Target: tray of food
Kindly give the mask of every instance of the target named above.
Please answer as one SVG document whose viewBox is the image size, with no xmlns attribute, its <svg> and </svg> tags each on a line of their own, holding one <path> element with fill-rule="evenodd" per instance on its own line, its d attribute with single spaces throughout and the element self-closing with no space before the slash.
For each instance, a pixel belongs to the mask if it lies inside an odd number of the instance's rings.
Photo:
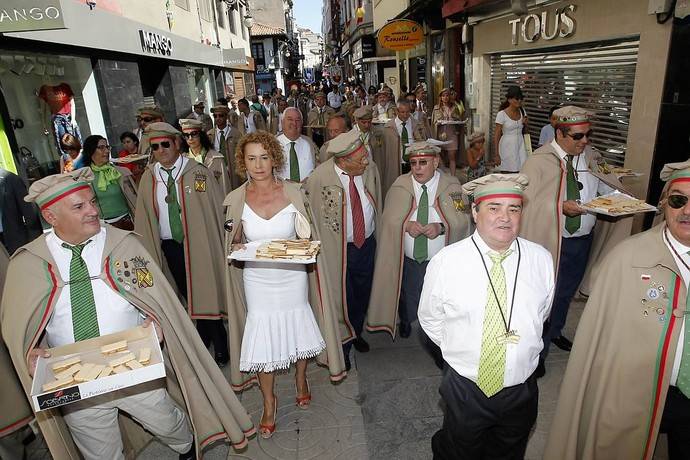
<svg viewBox="0 0 690 460">
<path fill-rule="evenodd" d="M 156 330 L 152 325 L 145 328 L 141 326 L 117 333 L 82 341 L 48 350 L 51 356 L 47 358 L 39 357 L 37 363 L 31 390 L 31 398 L 36 411 L 42 411 L 157 379 L 165 376 L 165 366 Z"/>
<path fill-rule="evenodd" d="M 606 163 L 599 163 L 598 166 L 599 172 L 603 174 L 615 174 L 618 178 L 625 177 L 640 177 L 644 175 L 643 173 L 636 172 L 631 169 L 615 166 L 610 165 Z"/>
<path fill-rule="evenodd" d="M 600 196 L 589 202 L 581 204 L 582 207 L 591 212 L 613 216 L 622 216 L 648 212 L 657 211 L 657 208 L 643 201 L 621 192 L 616 191 L 606 195 Z"/>
<path fill-rule="evenodd" d="M 292 240 L 276 239 L 278 240 L 258 241 L 251 242 L 245 244 L 245 248 L 232 252 L 228 257 L 229 260 L 263 262 L 275 262 L 299 264 L 308 264 L 316 262 L 316 257 L 320 249 L 320 241 L 312 241 L 305 239 Z"/>
<path fill-rule="evenodd" d="M 437 124 L 444 125 L 461 125 L 466 124 L 466 121 L 462 120 L 439 120 L 438 119 Z"/>
<path fill-rule="evenodd" d="M 146 154 L 139 154 L 135 155 L 129 155 L 124 157 L 118 158 L 113 158 L 111 161 L 116 164 L 126 164 L 135 162 L 148 159 L 150 157 Z"/>
</svg>

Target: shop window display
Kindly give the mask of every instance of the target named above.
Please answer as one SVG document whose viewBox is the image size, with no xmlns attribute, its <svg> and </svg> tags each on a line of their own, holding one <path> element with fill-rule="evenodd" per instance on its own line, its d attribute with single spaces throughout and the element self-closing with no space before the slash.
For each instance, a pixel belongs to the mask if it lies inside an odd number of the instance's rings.
<svg viewBox="0 0 690 460">
<path fill-rule="evenodd" d="M 18 172 L 32 181 L 44 176 L 58 172 L 61 158 L 65 159 L 70 155 L 61 148 L 60 139 L 65 134 L 71 134 L 81 141 L 81 136 L 91 134 L 82 93 L 92 71 L 90 59 L 81 57 L 7 51 L 0 51 L 0 80 L 19 151 L 14 153 L 18 161 Z"/>
</svg>

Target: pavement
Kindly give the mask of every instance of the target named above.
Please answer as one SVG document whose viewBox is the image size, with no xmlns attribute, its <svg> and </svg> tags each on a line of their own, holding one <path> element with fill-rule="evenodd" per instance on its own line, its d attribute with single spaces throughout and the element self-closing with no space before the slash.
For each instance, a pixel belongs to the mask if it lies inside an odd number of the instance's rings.
<svg viewBox="0 0 690 460">
<path fill-rule="evenodd" d="M 371 352 L 363 354 L 353 350 L 353 368 L 344 381 L 338 384 L 331 384 L 326 371 L 314 365 L 309 366 L 308 376 L 313 399 L 307 411 L 295 407 L 294 375 L 286 373 L 277 376 L 276 383 L 278 401 L 277 430 L 269 441 L 255 436 L 244 451 L 236 452 L 221 442 L 204 451 L 204 460 L 236 459 L 327 460 L 417 460 L 432 459 L 430 438 L 441 426 L 443 417 L 442 402 L 438 393 L 441 373 L 421 345 L 419 326 L 415 323 L 411 338 L 391 340 L 389 335 L 382 333 L 364 335 L 371 345 Z M 554 413 L 560 385 L 569 354 L 552 346 L 546 363 L 547 373 L 539 382 L 539 416 L 531 434 L 525 458 L 529 460 L 541 459 L 549 427 Z M 262 406 L 260 393 L 256 385 L 238 396 L 258 427 Z M 144 460 L 177 459 L 177 454 L 155 439 L 137 458 Z M 573 301 L 564 335 L 572 339 L 584 305 L 582 301 Z M 51 459 L 40 439 L 31 445 L 28 460 Z M 665 436 L 661 435 L 654 459 L 667 459 Z"/>
</svg>

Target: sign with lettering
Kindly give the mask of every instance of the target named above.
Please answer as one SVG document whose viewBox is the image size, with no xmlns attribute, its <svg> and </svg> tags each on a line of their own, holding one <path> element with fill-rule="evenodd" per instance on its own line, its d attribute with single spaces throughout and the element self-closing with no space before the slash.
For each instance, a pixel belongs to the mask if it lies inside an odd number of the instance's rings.
<svg viewBox="0 0 690 460">
<path fill-rule="evenodd" d="M 65 29 L 62 7 L 59 0 L 2 0 L 0 7 L 0 33 L 56 29 Z"/>
<path fill-rule="evenodd" d="M 150 32 L 139 28 L 140 39 L 142 51 L 146 53 L 163 56 L 171 56 L 173 49 L 173 44 L 170 38 L 158 33 Z"/>
<path fill-rule="evenodd" d="M 513 45 L 518 45 L 520 39 L 526 43 L 531 43 L 536 41 L 540 38 L 547 40 L 552 40 L 558 37 L 564 38 L 573 35 L 575 31 L 575 21 L 572 15 L 575 12 L 576 6 L 571 4 L 562 8 L 556 8 L 550 15 L 548 11 L 543 11 L 541 15 L 535 14 L 529 14 L 522 18 L 507 21 L 511 27 Z"/>
<path fill-rule="evenodd" d="M 388 23 L 380 29 L 377 35 L 378 42 L 382 47 L 396 51 L 401 51 L 414 48 L 424 40 L 424 33 L 421 25 L 414 21 L 404 20 L 394 20 Z"/>
</svg>

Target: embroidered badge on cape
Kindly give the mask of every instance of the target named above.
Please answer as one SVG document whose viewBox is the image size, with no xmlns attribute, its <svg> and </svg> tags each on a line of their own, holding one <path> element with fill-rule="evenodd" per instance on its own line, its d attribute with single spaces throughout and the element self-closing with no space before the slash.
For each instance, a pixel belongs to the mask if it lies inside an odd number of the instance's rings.
<svg viewBox="0 0 690 460">
<path fill-rule="evenodd" d="M 206 192 L 206 181 L 207 179 L 205 175 L 201 174 L 196 174 L 195 177 L 194 184 L 194 188 L 196 192 Z"/>
<path fill-rule="evenodd" d="M 131 280 L 136 283 L 140 288 L 151 287 L 155 284 L 154 283 L 153 275 L 147 267 L 149 262 L 142 257 L 138 256 L 131 259 L 136 277 Z"/>
</svg>

